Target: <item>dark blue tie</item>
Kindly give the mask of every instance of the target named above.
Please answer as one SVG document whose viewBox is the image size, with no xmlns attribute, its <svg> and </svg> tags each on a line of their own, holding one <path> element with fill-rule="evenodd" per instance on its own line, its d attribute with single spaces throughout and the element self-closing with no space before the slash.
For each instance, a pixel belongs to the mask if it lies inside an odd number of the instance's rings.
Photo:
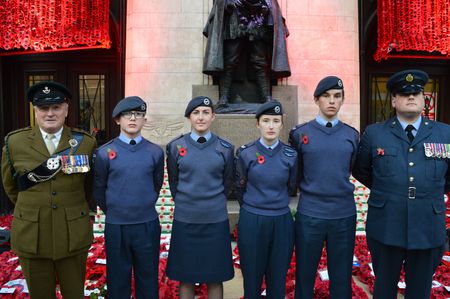
<svg viewBox="0 0 450 299">
<path fill-rule="evenodd" d="M 408 126 L 405 129 L 406 133 L 407 131 L 407 136 L 410 142 L 412 142 L 414 140 L 414 136 L 412 132 L 415 129 L 414 126 L 410 125 L 406 125 Z"/>
</svg>

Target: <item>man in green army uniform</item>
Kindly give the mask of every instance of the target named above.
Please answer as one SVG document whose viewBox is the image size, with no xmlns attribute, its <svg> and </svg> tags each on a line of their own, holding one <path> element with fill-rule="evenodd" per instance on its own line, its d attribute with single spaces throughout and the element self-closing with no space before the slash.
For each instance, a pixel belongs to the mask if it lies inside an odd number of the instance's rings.
<svg viewBox="0 0 450 299">
<path fill-rule="evenodd" d="M 10 199 L 15 205 L 11 236 L 12 249 L 18 256 L 27 283 L 31 298 L 55 298 L 56 281 L 59 282 L 61 293 L 65 299 L 84 299 L 84 287 L 87 253 L 92 241 L 92 227 L 89 217 L 89 209 L 87 200 L 90 189 L 91 178 L 90 163 L 97 142 L 93 137 L 82 131 L 70 128 L 64 124 L 68 112 L 70 93 L 65 86 L 55 82 L 41 82 L 31 87 L 26 94 L 33 106 L 36 122 L 36 127 L 22 129 L 9 133 L 5 139 L 2 157 L 2 178 L 5 191 Z"/>
</svg>

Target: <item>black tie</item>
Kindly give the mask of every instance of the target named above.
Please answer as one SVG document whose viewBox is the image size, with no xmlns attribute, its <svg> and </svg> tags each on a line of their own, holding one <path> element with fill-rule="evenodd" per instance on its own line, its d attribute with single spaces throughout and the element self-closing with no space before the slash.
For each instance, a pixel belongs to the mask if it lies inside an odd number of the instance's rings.
<svg viewBox="0 0 450 299">
<path fill-rule="evenodd" d="M 132 145 L 136 145 L 136 141 L 134 140 L 130 140 L 129 144 Z"/>
<path fill-rule="evenodd" d="M 332 123 L 331 122 L 327 122 L 326 126 L 327 128 L 331 128 L 332 127 Z"/>
<path fill-rule="evenodd" d="M 412 132 L 415 129 L 414 126 L 410 125 L 406 125 L 408 126 L 405 129 L 406 133 L 407 131 L 407 136 L 410 142 L 412 142 L 414 138 L 414 136 Z"/>
<path fill-rule="evenodd" d="M 197 141 L 199 143 L 205 143 L 207 141 L 205 137 L 202 136 L 198 138 Z"/>
</svg>

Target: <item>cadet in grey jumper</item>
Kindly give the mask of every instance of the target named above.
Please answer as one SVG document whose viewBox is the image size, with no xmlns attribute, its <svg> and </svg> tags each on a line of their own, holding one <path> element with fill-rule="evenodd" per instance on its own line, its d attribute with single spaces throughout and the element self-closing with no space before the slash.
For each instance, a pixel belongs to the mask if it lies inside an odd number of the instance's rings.
<svg viewBox="0 0 450 299">
<path fill-rule="evenodd" d="M 294 241 L 294 230 L 293 219 L 289 206 L 289 190 L 296 187 L 297 163 L 297 152 L 289 146 L 281 142 L 278 138 L 283 126 L 283 112 L 281 104 L 276 99 L 260 106 L 256 113 L 257 126 L 261 134 L 260 139 L 243 146 L 238 150 L 236 160 L 236 183 L 238 198 L 241 204 L 238 228 L 238 247 L 240 256 L 241 268 L 244 280 L 244 299 L 261 299 L 261 286 L 264 277 L 266 282 L 268 298 L 285 298 L 285 290 L 286 274 L 290 265 Z"/>
<path fill-rule="evenodd" d="M 352 295 L 351 282 L 351 276 L 356 225 L 356 211 L 353 194 L 354 187 L 349 180 L 357 150 L 359 135 L 355 129 L 338 120 L 337 115 L 344 101 L 344 93 L 342 80 L 334 76 L 329 76 L 320 81 L 314 93 L 314 99 L 319 108 L 319 112 L 316 119 L 292 129 L 290 133 L 290 143 L 298 151 L 299 167 L 299 179 L 300 195 L 296 218 L 296 286 L 295 299 L 311 299 L 318 266 L 324 244 L 326 242 L 328 269 L 330 280 L 330 298 L 345 298 L 350 299 Z"/>
<path fill-rule="evenodd" d="M 167 274 L 169 278 L 180 281 L 180 298 L 194 298 L 194 283 L 206 283 L 208 287 L 208 297 L 213 298 L 219 298 L 224 295 L 222 282 L 230 279 L 235 275 L 232 263 L 230 234 L 226 204 L 227 196 L 233 183 L 233 169 L 234 147 L 227 141 L 210 132 L 210 127 L 215 117 L 212 102 L 209 98 L 200 96 L 191 100 L 186 109 L 185 116 L 190 120 L 192 128 L 191 133 L 183 135 L 170 142 L 167 146 L 167 162 L 170 188 L 175 204 L 175 212 L 167 268 Z"/>
<path fill-rule="evenodd" d="M 113 118 L 120 127 L 121 131 L 120 136 L 112 140 L 101 147 L 96 151 L 95 166 L 94 197 L 106 216 L 105 234 L 107 269 L 108 299 L 130 298 L 132 273 L 134 274 L 136 298 L 158 298 L 159 289 L 158 278 L 159 251 L 160 237 L 160 226 L 155 207 L 163 183 L 164 169 L 164 151 L 157 145 L 152 143 L 141 136 L 141 130 L 145 122 L 146 104 L 141 98 L 133 96 L 125 98 L 118 103 L 113 111 Z"/>
</svg>

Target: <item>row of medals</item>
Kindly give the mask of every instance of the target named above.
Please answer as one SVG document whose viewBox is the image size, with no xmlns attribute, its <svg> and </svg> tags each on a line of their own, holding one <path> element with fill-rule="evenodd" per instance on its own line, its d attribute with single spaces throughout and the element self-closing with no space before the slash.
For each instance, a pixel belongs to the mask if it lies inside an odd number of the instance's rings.
<svg viewBox="0 0 450 299">
<path fill-rule="evenodd" d="M 424 143 L 425 155 L 426 157 L 441 158 L 450 158 L 450 144 L 434 143 Z"/>
<path fill-rule="evenodd" d="M 84 173 L 89 172 L 90 168 L 89 163 L 89 155 L 64 155 L 62 156 L 58 156 L 51 158 L 47 160 L 47 168 L 51 170 L 55 170 L 59 168 L 61 164 L 61 169 L 64 173 L 68 174 L 79 173 Z"/>
</svg>

